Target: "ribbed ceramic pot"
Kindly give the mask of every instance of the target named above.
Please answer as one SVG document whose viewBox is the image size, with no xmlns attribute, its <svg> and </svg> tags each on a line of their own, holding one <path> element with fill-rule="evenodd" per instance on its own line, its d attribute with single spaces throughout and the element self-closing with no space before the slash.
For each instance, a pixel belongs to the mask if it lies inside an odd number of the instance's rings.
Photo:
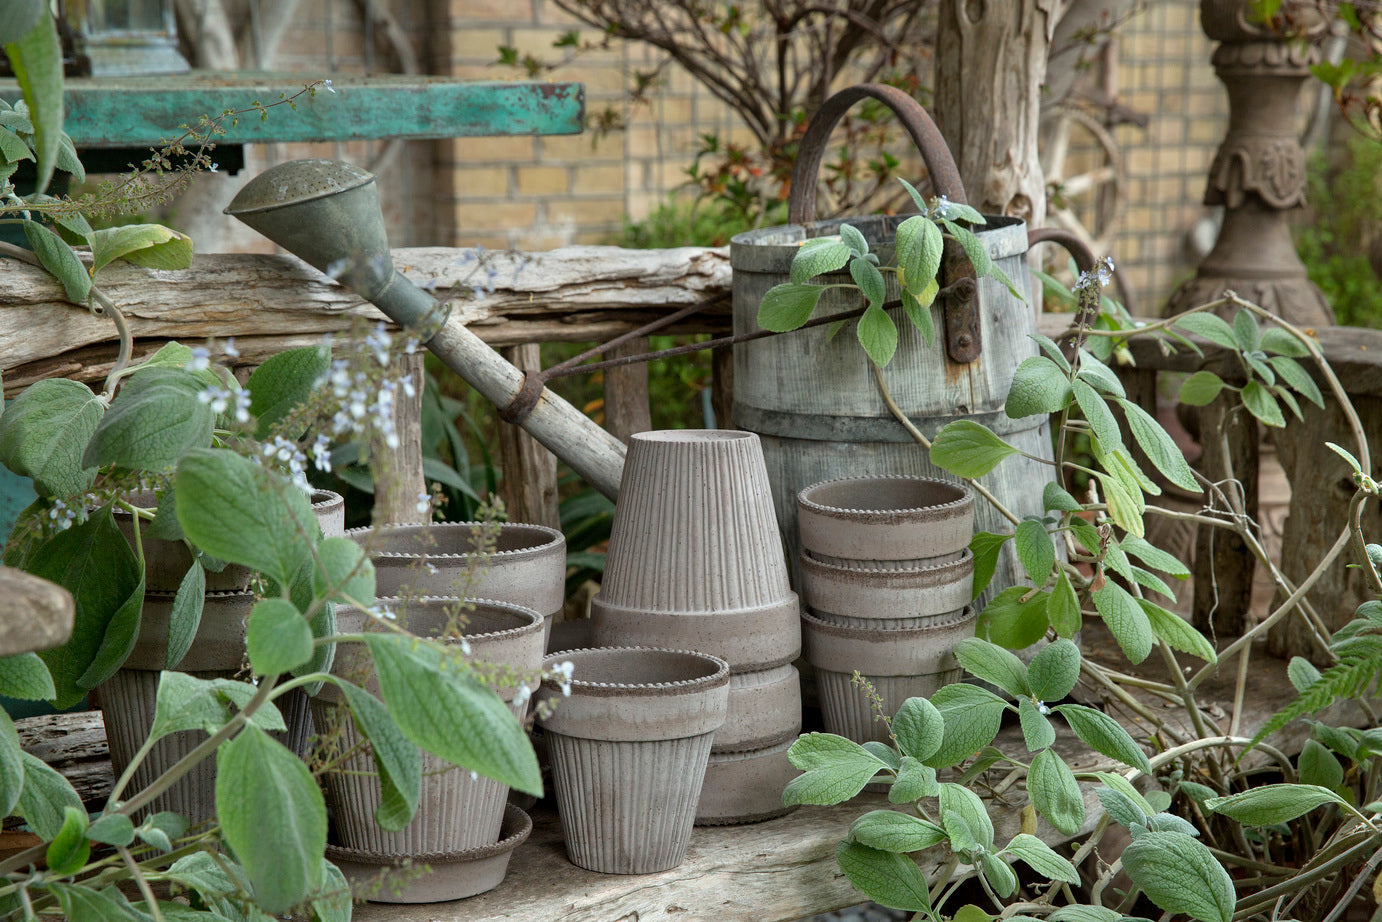
<svg viewBox="0 0 1382 922">
<path fill-rule="evenodd" d="M 448 855 L 493 845 L 498 841 L 508 787 L 424 752 L 418 809 L 412 823 L 396 833 L 383 830 L 373 820 L 382 798 L 372 759 L 362 753 L 323 777 L 324 792 L 333 811 L 338 845 L 380 859 L 408 856 Z M 508 667 L 535 675 L 543 661 L 543 617 L 531 609 L 492 600 L 466 600 L 470 607 L 460 633 L 471 648 L 466 660 Z M 442 635 L 460 599 L 427 597 L 413 600 L 381 599 L 379 604 L 396 613 L 401 625 L 422 638 Z M 311 703 L 320 734 L 338 734 L 343 751 L 362 742 L 338 689 L 328 683 Z M 378 682 L 363 644 L 339 644 L 331 673 L 351 680 L 378 697 Z M 337 613 L 339 633 L 361 633 L 372 629 L 373 618 L 358 609 L 343 606 Z M 519 696 L 519 685 L 494 689 L 521 720 L 527 709 L 527 695 Z M 537 688 L 535 681 L 527 686 L 529 693 Z"/>
<path fill-rule="evenodd" d="M 871 740 L 887 741 L 887 726 L 876 718 L 869 695 L 851 682 L 856 671 L 869 680 L 881 699 L 883 711 L 890 715 L 909 697 L 929 696 L 943 686 L 960 679 L 961 671 L 953 656 L 953 646 L 961 640 L 973 636 L 977 612 L 968 608 L 956 614 L 938 617 L 929 627 L 887 631 L 831 624 L 806 613 L 802 615 L 805 655 L 816 672 L 826 730 L 860 743 Z"/>
<path fill-rule="evenodd" d="M 350 883 L 354 897 L 381 903 L 426 903 L 456 900 L 486 892 L 495 888 L 503 881 L 513 851 L 527 839 L 532 829 L 532 821 L 523 810 L 511 805 L 506 807 L 498 843 L 448 854 L 410 856 L 406 861 L 395 857 L 385 857 L 329 844 L 325 854 L 341 871 Z"/>
<path fill-rule="evenodd" d="M 193 562 L 192 553 L 184 541 L 152 538 L 146 533 L 148 526 L 146 522 L 141 537 L 145 560 L 145 586 L 147 592 L 172 593 L 177 591 Z M 312 493 L 312 508 L 325 537 L 341 536 L 344 532 L 344 499 L 332 491 L 317 490 Z M 206 592 L 244 592 L 249 586 L 254 574 L 250 568 L 235 564 L 227 564 L 218 572 L 206 571 Z M 133 514 L 116 507 L 113 512 L 115 521 L 128 542 L 134 543 Z M 157 498 L 153 491 L 144 491 L 123 497 L 137 508 L 149 509 L 157 507 Z"/>
<path fill-rule="evenodd" d="M 920 561 L 946 558 L 967 548 L 973 535 L 974 508 L 972 491 L 965 484 L 913 476 L 871 476 L 827 480 L 808 487 L 798 493 L 798 520 L 802 546 L 808 557 L 848 567 L 851 560 L 868 569 L 888 568 L 888 562 L 909 562 L 903 566 L 917 566 Z"/>
<path fill-rule="evenodd" d="M 576 865 L 602 873 L 641 874 L 667 870 L 681 864 L 690 837 L 714 732 L 724 723 L 728 704 L 729 666 L 722 660 L 700 653 L 631 647 L 564 651 L 548 658 L 549 663 L 570 661 L 574 666 L 569 698 L 549 679 L 537 693 L 556 704 L 550 716 L 538 718 L 551 754 L 554 787 L 568 855 Z"/>
<path fill-rule="evenodd" d="M 803 605 L 817 618 L 838 625 L 889 630 L 925 627 L 938 617 L 957 614 L 969 604 L 973 595 L 973 556 L 967 548 L 943 562 L 881 568 L 864 567 L 856 560 L 843 565 L 813 559 L 804 551 L 799 561 Z"/>
<path fill-rule="evenodd" d="M 544 616 L 544 638 L 550 636 L 551 622 L 562 609 L 565 599 L 566 545 L 564 536 L 555 529 L 533 524 L 464 522 L 398 525 L 353 529 L 347 533 L 369 551 L 375 568 L 376 592 L 379 597 L 413 596 L 464 597 L 492 599 L 534 609 Z M 492 552 L 480 554 L 485 526 L 499 528 Z"/>
<path fill-rule="evenodd" d="M 123 667 L 95 690 L 95 699 L 102 712 L 109 748 L 112 770 L 117 777 L 122 774 L 147 738 L 154 720 L 160 671 L 172 667 L 201 679 L 232 678 L 238 674 L 245 656 L 245 620 L 256 598 L 248 592 L 217 592 L 207 594 L 197 632 L 187 654 L 176 664 L 167 664 L 167 646 L 173 594 L 146 593 L 141 614 L 140 633 Z M 145 809 L 145 813 L 172 810 L 199 822 L 215 815 L 215 759 L 203 760 Z M 158 741 L 133 774 L 127 793 L 141 791 L 206 739 L 206 734 L 196 729 L 169 734 Z"/>
</svg>

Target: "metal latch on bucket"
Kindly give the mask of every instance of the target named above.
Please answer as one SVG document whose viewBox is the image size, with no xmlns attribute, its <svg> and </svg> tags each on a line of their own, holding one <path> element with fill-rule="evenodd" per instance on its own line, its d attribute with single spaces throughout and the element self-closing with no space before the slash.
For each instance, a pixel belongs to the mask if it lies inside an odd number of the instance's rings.
<svg viewBox="0 0 1382 922">
<path fill-rule="evenodd" d="M 945 239 L 941 269 L 941 279 L 944 284 L 937 297 L 943 299 L 945 345 L 948 358 L 957 364 L 968 364 L 980 357 L 982 350 L 978 288 L 974 266 L 959 243 L 952 239 Z"/>
</svg>

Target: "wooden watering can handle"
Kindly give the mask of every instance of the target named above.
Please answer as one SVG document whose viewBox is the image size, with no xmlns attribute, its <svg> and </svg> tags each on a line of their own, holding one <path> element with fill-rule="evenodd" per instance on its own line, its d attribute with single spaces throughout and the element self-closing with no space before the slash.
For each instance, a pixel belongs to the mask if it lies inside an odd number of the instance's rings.
<svg viewBox="0 0 1382 922">
<path fill-rule="evenodd" d="M 812 119 L 801 142 L 791 181 L 789 205 L 789 223 L 808 224 L 816 219 L 816 182 L 831 132 L 850 107 L 862 99 L 871 98 L 883 103 L 897 115 L 918 148 L 929 173 L 934 192 L 960 204 L 969 204 L 956 164 L 948 146 L 930 116 L 918 102 L 901 90 L 884 84 L 861 84 L 841 91 L 827 99 Z"/>
</svg>

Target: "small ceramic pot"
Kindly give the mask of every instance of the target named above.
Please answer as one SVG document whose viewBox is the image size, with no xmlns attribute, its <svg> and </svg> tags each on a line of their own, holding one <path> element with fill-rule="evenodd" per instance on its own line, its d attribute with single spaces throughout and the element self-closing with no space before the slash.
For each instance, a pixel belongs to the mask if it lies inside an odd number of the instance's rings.
<svg viewBox="0 0 1382 922">
<path fill-rule="evenodd" d="M 885 629 L 920 628 L 936 617 L 959 612 L 970 603 L 973 593 L 973 557 L 967 548 L 945 563 L 880 569 L 838 565 L 815 560 L 803 552 L 800 562 L 801 587 L 804 604 L 814 616 L 828 622 L 847 626 Z"/>
<path fill-rule="evenodd" d="M 544 637 L 550 636 L 552 619 L 561 611 L 565 600 L 566 544 L 562 533 L 538 524 L 498 523 L 499 534 L 489 554 L 478 553 L 484 522 L 395 525 L 355 529 L 346 533 L 368 550 L 375 568 L 376 593 L 380 598 L 410 595 L 495 599 L 533 609 L 544 615 Z"/>
<path fill-rule="evenodd" d="M 913 476 L 873 476 L 828 480 L 803 489 L 798 495 L 798 520 L 802 546 L 810 557 L 845 567 L 853 560 L 870 569 L 886 569 L 888 561 L 920 562 L 957 553 L 967 548 L 973 534 L 973 493 L 965 484 Z"/>
<path fill-rule="evenodd" d="M 826 730 L 860 743 L 872 740 L 887 741 L 887 726 L 876 718 L 869 695 L 851 682 L 856 671 L 870 682 L 882 701 L 882 711 L 891 715 L 908 697 L 927 696 L 961 677 L 961 670 L 953 656 L 953 646 L 962 639 L 973 636 L 977 611 L 968 608 L 947 619 L 937 618 L 929 627 L 884 631 L 831 624 L 806 613 L 802 617 L 806 660 L 815 668 Z"/>
<path fill-rule="evenodd" d="M 551 756 L 554 787 L 568 855 L 576 865 L 602 873 L 639 874 L 668 870 L 682 862 L 696 813 L 713 734 L 726 720 L 730 669 L 725 661 L 700 653 L 639 648 L 599 648 L 562 652 L 549 657 L 547 663 L 571 662 L 574 670 L 568 698 L 549 679 L 537 694 L 556 705 L 548 717 L 539 718 Z"/>
<path fill-rule="evenodd" d="M 184 541 L 156 539 L 140 534 L 145 557 L 145 591 L 159 593 L 175 593 L 193 562 L 191 551 Z M 341 536 L 344 532 L 344 499 L 332 491 L 317 490 L 312 493 L 312 508 L 325 537 Z M 206 571 L 206 592 L 243 592 L 248 588 L 254 574 L 250 568 L 235 564 L 227 564 L 219 572 Z M 116 507 L 114 511 L 115 522 L 132 546 L 134 541 L 133 514 Z M 149 509 L 157 507 L 157 497 L 151 490 L 125 496 L 126 501 L 139 508 Z"/>
<path fill-rule="evenodd" d="M 788 664 L 764 670 L 730 674 L 727 721 L 715 734 L 711 754 L 751 750 L 774 744 L 784 739 L 795 739 L 801 728 L 801 694 L 799 673 L 794 666 Z"/>
<path fill-rule="evenodd" d="M 381 856 L 333 845 L 327 845 L 326 857 L 336 865 L 350 882 L 353 896 L 380 903 L 425 903 L 455 900 L 484 893 L 497 887 L 503 881 L 513 851 L 527 839 L 533 827 L 527 813 L 512 805 L 506 807 L 498 843 L 448 854 L 420 855 L 402 859 L 390 856 Z M 417 870 L 423 870 L 420 876 L 412 876 Z"/>
<path fill-rule="evenodd" d="M 373 820 L 382 798 L 372 759 L 360 753 L 337 771 L 323 774 L 323 786 L 334 817 L 340 845 L 376 857 L 451 855 L 493 845 L 498 839 L 508 787 L 424 752 L 421 791 L 416 815 L 409 825 L 396 833 L 383 830 Z M 466 600 L 471 607 L 460 630 L 471 651 L 465 658 L 535 674 L 542 664 L 544 619 L 533 610 L 490 600 Z M 401 624 L 419 637 L 440 636 L 450 622 L 450 613 L 461 600 L 430 597 L 415 600 L 381 599 L 380 604 L 397 613 Z M 344 751 L 362 742 L 338 689 L 328 683 L 311 703 L 319 733 L 340 734 L 339 743 Z M 332 673 L 351 680 L 377 696 L 379 687 L 366 650 L 361 644 L 339 644 Z M 343 606 L 336 614 L 340 633 L 361 633 L 370 629 L 373 619 L 358 609 Z M 518 685 L 495 690 L 521 720 L 527 709 L 526 696 L 518 697 Z"/>
<path fill-rule="evenodd" d="M 171 666 L 201 679 L 236 678 L 245 657 L 245 620 L 256 598 L 248 592 L 219 592 L 207 594 L 197 632 L 188 653 L 176 664 L 166 663 L 169 619 L 173 601 L 173 594 L 146 593 L 142 610 L 140 630 L 131 653 L 122 668 L 95 690 L 94 696 L 103 714 L 113 773 L 118 777 L 128 766 L 153 726 L 160 672 Z M 172 810 L 199 822 L 215 815 L 215 759 L 203 760 L 149 806 L 145 812 Z M 201 731 L 191 730 L 170 734 L 159 740 L 134 773 L 128 790 L 135 793 L 154 781 L 206 738 Z"/>
</svg>

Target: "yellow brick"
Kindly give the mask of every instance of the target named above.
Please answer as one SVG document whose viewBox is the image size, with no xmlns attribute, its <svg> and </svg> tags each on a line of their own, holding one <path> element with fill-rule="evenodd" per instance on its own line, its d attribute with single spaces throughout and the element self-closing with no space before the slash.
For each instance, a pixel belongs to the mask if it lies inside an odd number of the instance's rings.
<svg viewBox="0 0 1382 922">
<path fill-rule="evenodd" d="M 517 163 L 532 162 L 535 158 L 534 138 L 530 136 L 512 136 L 457 139 L 451 142 L 451 162 L 456 165 L 476 164 L 497 162 L 504 163 Z"/>
<path fill-rule="evenodd" d="M 488 235 L 459 232 L 450 245 L 458 248 L 481 247 L 492 249 L 504 250 L 510 247 L 510 239 L 507 234 L 495 235 Z"/>
<path fill-rule="evenodd" d="M 580 82 L 585 85 L 588 97 L 593 98 L 619 97 L 626 91 L 628 83 L 616 63 L 606 66 L 593 66 L 564 68 L 554 74 L 562 79 Z"/>
<path fill-rule="evenodd" d="M 453 192 L 459 197 L 476 195 L 489 196 L 507 195 L 510 189 L 509 175 L 510 168 L 502 166 L 489 166 L 487 167 L 457 167 L 451 171 Z"/>
<path fill-rule="evenodd" d="M 567 30 L 563 29 L 525 26 L 511 29 L 508 44 L 517 49 L 520 57 L 531 54 L 539 60 L 555 62 L 564 56 L 566 49 L 553 48 L 553 42 Z"/>
<path fill-rule="evenodd" d="M 554 223 L 569 221 L 583 227 L 595 224 L 607 223 L 613 225 L 618 223 L 625 214 L 623 196 L 611 196 L 550 201 L 546 203 L 546 212 L 548 221 Z"/>
<path fill-rule="evenodd" d="M 530 23 L 532 19 L 531 9 L 528 4 L 514 0 L 450 0 L 450 18 L 453 24 L 461 24 L 480 21 L 489 22 Z"/>
<path fill-rule="evenodd" d="M 573 243 L 576 231 L 574 226 L 561 230 L 554 230 L 549 227 L 541 227 L 517 232 L 513 237 L 515 247 L 526 252 L 539 252 L 568 246 Z"/>
<path fill-rule="evenodd" d="M 582 164 L 601 161 L 622 162 L 625 134 L 621 131 L 613 132 L 601 137 L 591 130 L 580 135 L 551 136 L 538 138 L 539 158 L 543 163 L 578 162 Z"/>
<path fill-rule="evenodd" d="M 659 136 L 660 132 L 657 127 L 644 124 L 630 125 L 626 132 L 628 156 L 637 159 L 662 157 L 663 149 Z"/>
<path fill-rule="evenodd" d="M 452 208 L 453 221 L 458 235 L 479 231 L 506 231 L 512 228 L 531 225 L 535 221 L 537 212 L 536 204 L 531 202 L 485 202 L 466 199 L 458 202 Z"/>
<path fill-rule="evenodd" d="M 572 189 L 581 194 L 591 194 L 611 192 L 622 193 L 626 182 L 626 171 L 623 163 L 595 166 L 580 166 L 576 170 Z"/>
<path fill-rule="evenodd" d="M 498 28 L 478 28 L 467 26 L 462 26 L 452 30 L 449 51 L 450 56 L 454 59 L 459 58 L 469 63 L 473 59 L 478 59 L 483 63 L 498 61 L 500 46 L 508 44 L 506 30 Z"/>
<path fill-rule="evenodd" d="M 552 166 L 522 166 L 517 169 L 517 191 L 520 196 L 546 196 L 566 194 L 570 188 L 570 172 L 566 167 Z"/>
</svg>

